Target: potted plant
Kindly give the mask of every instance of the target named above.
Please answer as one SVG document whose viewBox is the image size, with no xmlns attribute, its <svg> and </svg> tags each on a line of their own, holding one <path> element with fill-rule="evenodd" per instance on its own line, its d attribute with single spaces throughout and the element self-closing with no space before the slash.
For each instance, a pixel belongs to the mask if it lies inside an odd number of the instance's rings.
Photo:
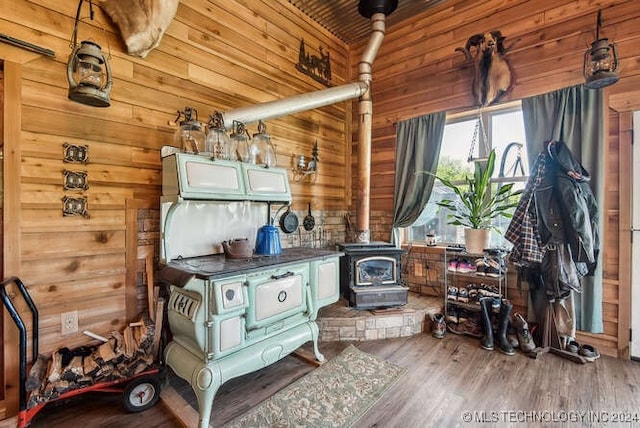
<svg viewBox="0 0 640 428">
<path fill-rule="evenodd" d="M 495 150 L 491 150 L 486 161 L 476 161 L 473 177 L 466 176 L 464 184 L 456 185 L 452 181 L 435 175 L 438 180 L 446 187 L 450 189 L 457 195 L 459 200 L 443 199 L 436 204 L 449 210 L 448 223 L 452 225 L 465 227 L 465 245 L 467 252 L 475 254 L 481 253 L 489 245 L 491 224 L 493 219 L 499 217 L 512 218 L 511 210 L 517 206 L 522 190 L 513 191 L 514 182 L 499 186 L 495 192 L 490 193 L 491 183 L 491 178 L 494 172 L 496 155 Z"/>
</svg>

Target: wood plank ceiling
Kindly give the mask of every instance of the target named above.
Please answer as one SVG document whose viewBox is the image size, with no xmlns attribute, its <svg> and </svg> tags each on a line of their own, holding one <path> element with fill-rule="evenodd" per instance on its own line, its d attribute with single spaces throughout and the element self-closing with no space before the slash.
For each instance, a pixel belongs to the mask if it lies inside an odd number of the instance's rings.
<svg viewBox="0 0 640 428">
<path fill-rule="evenodd" d="M 370 21 L 358 13 L 358 0 L 289 0 L 290 3 L 342 40 L 349 44 L 355 43 L 369 36 L 371 31 Z M 399 0 L 397 9 L 386 18 L 387 26 L 395 25 L 432 7 L 445 0 Z"/>
</svg>

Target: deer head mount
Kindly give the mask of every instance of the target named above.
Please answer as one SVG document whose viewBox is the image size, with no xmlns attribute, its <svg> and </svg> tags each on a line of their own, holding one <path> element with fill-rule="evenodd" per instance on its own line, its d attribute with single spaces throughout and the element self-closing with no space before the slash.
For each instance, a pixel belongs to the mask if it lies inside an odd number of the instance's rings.
<svg viewBox="0 0 640 428">
<path fill-rule="evenodd" d="M 503 47 L 505 38 L 499 30 L 485 33 L 473 35 L 468 40 L 464 48 L 459 47 L 455 50 L 462 52 L 467 60 L 474 62 L 474 75 L 472 91 L 476 105 L 482 107 L 495 103 L 510 90 L 514 79 L 512 70 L 505 57 L 506 53 L 513 45 L 508 48 Z"/>
</svg>

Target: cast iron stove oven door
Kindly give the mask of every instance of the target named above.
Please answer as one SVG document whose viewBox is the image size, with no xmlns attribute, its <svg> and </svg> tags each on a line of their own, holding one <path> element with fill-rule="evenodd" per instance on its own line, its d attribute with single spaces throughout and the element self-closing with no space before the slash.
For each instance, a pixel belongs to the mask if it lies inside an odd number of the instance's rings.
<svg viewBox="0 0 640 428">
<path fill-rule="evenodd" d="M 297 319 L 296 315 L 303 315 L 307 310 L 307 298 L 309 279 L 309 272 L 308 263 L 281 267 L 264 271 L 259 273 L 247 275 L 249 290 L 249 299 L 253 304 L 247 308 L 247 329 L 258 329 L 263 327 L 267 329 L 266 333 L 277 330 L 287 324 L 295 323 Z M 300 321 L 304 321 L 302 316 Z"/>
</svg>

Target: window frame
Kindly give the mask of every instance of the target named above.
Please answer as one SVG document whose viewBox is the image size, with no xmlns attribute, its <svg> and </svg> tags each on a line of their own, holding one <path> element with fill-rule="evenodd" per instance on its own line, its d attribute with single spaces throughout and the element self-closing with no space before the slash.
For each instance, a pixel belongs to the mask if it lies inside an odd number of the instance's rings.
<svg viewBox="0 0 640 428">
<path fill-rule="evenodd" d="M 519 100 L 506 104 L 487 107 L 481 110 L 471 111 L 464 111 L 447 114 L 445 126 L 461 122 L 469 121 L 477 119 L 480 115 L 484 132 L 479 132 L 476 143 L 478 151 L 477 152 L 479 158 L 487 158 L 492 146 L 492 133 L 493 123 L 492 118 L 499 115 L 522 111 L 521 101 Z M 424 237 L 414 237 L 411 230 L 413 226 L 400 229 L 400 239 L 403 244 L 415 244 L 426 243 Z M 526 183 L 529 177 L 529 171 L 525 170 L 523 176 L 511 177 L 492 177 L 491 184 L 522 183 Z M 455 244 L 455 242 L 438 242 L 439 245 Z M 462 184 L 465 182 L 457 179 L 454 184 Z M 523 146 L 522 150 L 526 150 L 525 141 L 522 141 Z M 469 146 L 469 152 L 471 152 L 471 147 Z"/>
</svg>

